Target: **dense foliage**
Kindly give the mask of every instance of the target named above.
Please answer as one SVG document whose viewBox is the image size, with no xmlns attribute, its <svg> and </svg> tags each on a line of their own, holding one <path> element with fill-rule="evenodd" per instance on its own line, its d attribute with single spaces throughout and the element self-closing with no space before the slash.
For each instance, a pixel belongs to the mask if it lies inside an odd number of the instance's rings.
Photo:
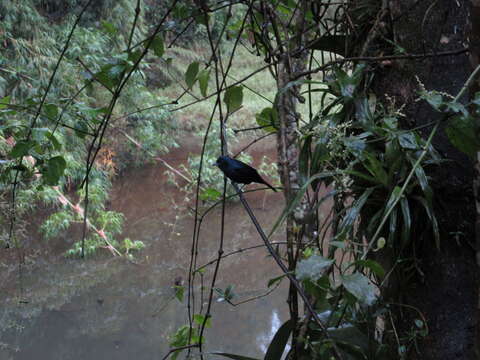
<svg viewBox="0 0 480 360">
<path fill-rule="evenodd" d="M 329 6 L 299 6 L 295 1 L 245 2 L 218 5 L 219 9 L 211 9 L 206 1 L 188 3 L 143 1 L 100 1 L 87 8 L 73 1 L 30 1 L 1 3 L 2 24 L 0 42 L 4 49 L 0 64 L 0 240 L 3 246 L 20 247 L 27 225 L 25 219 L 41 202 L 49 205 L 51 213 L 40 227 L 46 238 L 63 237 L 70 246 L 67 255 L 90 255 L 102 247 L 119 256 L 144 247 L 142 241 L 120 238 L 124 217 L 106 206 L 114 177 L 127 167 L 142 165 L 177 145 L 174 136 L 179 127 L 170 111 L 185 95 L 192 101 L 175 110 L 207 102 L 210 118 L 200 126 L 187 114 L 191 134 L 198 131 L 202 152 L 189 156 L 187 164 L 179 168 L 166 171 L 176 185 L 179 173 L 194 217 L 187 300 L 189 322 L 171 336 L 172 356 L 204 346 L 204 333 L 210 325 L 214 292 L 230 304 L 235 296 L 232 285 L 223 290 L 215 286 L 223 251 L 223 227 L 210 288 L 204 286 L 205 267 L 196 268 L 202 220 L 211 209 L 238 195 L 283 275 L 268 281 L 269 288 L 288 278 L 290 319 L 279 328 L 264 358 L 280 359 L 292 335 L 290 355 L 298 359 L 405 359 L 417 350 L 418 339 L 428 335 L 428 325 L 421 311 L 401 303 L 392 289 L 419 272 L 415 253 L 419 245 L 440 249 L 441 231 L 435 211 L 435 169 L 445 161 L 431 143 L 442 121 L 446 123 L 446 133 L 452 144 L 472 158 L 478 150 L 478 97 L 466 106 L 459 102 L 464 89 L 455 97 L 422 88 L 416 96 L 444 115 L 442 119 L 421 128 L 407 127 L 402 105 L 387 97 L 378 100 L 371 88 L 374 69 L 367 64 L 345 58 L 368 47 L 373 38 L 363 36 L 361 30 L 372 28 L 379 10 L 371 1 L 348 9 L 336 3 Z M 241 123 L 234 123 L 235 115 L 244 106 L 247 92 L 270 103 L 255 108 L 253 134 L 259 137 L 275 135 L 278 142 L 279 171 L 287 205 L 267 237 L 243 198 L 223 181 L 210 165 L 220 153 L 232 153 Z M 238 80 L 231 73 L 239 44 L 265 62 Z M 266 97 L 246 80 L 264 69 L 276 86 L 273 100 Z M 202 56 L 189 53 L 192 58 L 182 71 L 175 60 L 190 50 L 177 48 L 166 52 L 177 41 L 184 46 L 202 38 Z M 155 87 L 179 82 L 183 92 L 178 98 L 168 98 Z M 269 238 L 286 223 L 286 246 L 271 249 Z M 73 225 L 78 223 L 85 233 L 81 239 L 69 239 Z M 183 302 L 184 285 L 175 284 L 175 296 Z M 311 316 L 302 316 L 298 308 L 302 297 Z M 398 306 L 409 313 L 399 329 Z M 262 169 L 271 175 L 278 165 L 263 163 Z M 333 204 L 328 214 L 321 214 L 319 208 L 329 201 Z M 201 291 L 198 314 L 192 293 Z M 226 358 L 245 359 L 242 355 L 218 353 Z M 125 26 L 126 13 L 132 25 Z M 249 155 L 239 154 L 247 162 Z"/>
<path fill-rule="evenodd" d="M 0 237 L 4 246 L 12 241 L 21 241 L 21 226 L 14 226 L 18 236 L 9 232 L 13 206 L 18 224 L 26 213 L 35 209 L 36 203 L 44 202 L 57 209 L 41 227 L 47 238 L 66 234 L 71 225 L 83 222 L 85 190 L 78 186 L 85 180 L 85 161 L 91 154 L 93 143 L 107 115 L 114 118 L 91 169 L 89 179 L 89 226 L 96 230 L 87 238 L 85 252 L 91 253 L 101 246 L 128 248 L 127 240 L 118 243 L 114 236 L 122 231 L 122 215 L 106 209 L 112 177 L 130 164 L 137 166 L 152 159 L 152 154 L 166 152 L 176 144 L 172 134 L 175 128 L 173 120 L 165 106 L 158 106 L 159 102 L 165 102 L 154 89 L 147 89 L 144 70 L 148 68 L 148 63 L 134 71 L 114 107 L 109 108 L 112 89 L 126 70 L 132 66 L 132 53 L 125 52 L 126 42 L 138 43 L 149 29 L 143 17 L 139 18 L 132 36 L 122 22 L 125 14 L 134 13 L 134 5 L 131 1 L 117 2 L 97 2 L 89 8 L 74 32 L 69 34 L 75 23 L 75 11 L 82 9 L 74 3 L 32 1 L 2 3 L 0 11 L 3 15 L 1 38 L 3 48 L 0 66 L 0 92 L 3 98 L 1 108 L 1 156 L 7 160 L 2 161 L 2 233 Z M 81 243 L 76 242 L 69 254 L 80 254 Z M 137 109 L 157 106 L 145 113 L 139 113 Z M 12 182 L 15 187 L 12 199 Z M 67 237 L 66 241 L 71 244 L 72 240 Z M 64 49 L 64 57 L 59 60 Z"/>
</svg>

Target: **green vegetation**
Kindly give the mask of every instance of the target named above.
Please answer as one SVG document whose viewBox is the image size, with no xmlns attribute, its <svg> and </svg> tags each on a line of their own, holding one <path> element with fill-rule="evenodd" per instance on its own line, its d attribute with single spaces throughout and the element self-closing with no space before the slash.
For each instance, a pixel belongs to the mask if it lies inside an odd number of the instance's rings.
<svg viewBox="0 0 480 360">
<path fill-rule="evenodd" d="M 374 72 L 363 63 L 339 58 L 352 54 L 364 55 L 373 37 L 351 40 L 352 32 L 376 26 L 378 9 L 367 2 L 347 14 L 342 6 L 300 6 L 292 1 L 273 1 L 255 6 L 242 2 L 209 9 L 207 2 L 157 4 L 152 1 L 101 1 L 84 8 L 73 2 L 28 0 L 1 4 L 0 46 L 4 47 L 0 61 L 0 246 L 21 249 L 30 217 L 42 203 L 48 205 L 48 215 L 39 228 L 45 239 L 63 239 L 69 247 L 65 254 L 76 259 L 107 249 L 112 255 L 133 258 L 132 253 L 146 247 L 140 239 L 122 238 L 124 215 L 109 209 L 108 202 L 114 179 L 125 170 L 143 166 L 176 147 L 182 137 L 202 148 L 177 169 L 169 167 L 165 176 L 185 192 L 185 204 L 194 214 L 188 289 L 175 282 L 176 299 L 188 302 L 188 322 L 170 336 L 172 359 L 184 352 L 204 351 L 205 333 L 212 323 L 211 307 L 216 293 L 231 305 L 236 295 L 231 284 L 221 291 L 216 283 L 224 250 L 224 210 L 221 215 L 222 227 L 214 270 L 206 276 L 206 265 L 197 269 L 202 220 L 211 209 L 239 196 L 272 258 L 280 265 L 283 275 L 266 281 L 269 289 L 288 279 L 289 320 L 280 327 L 269 345 L 264 359 L 280 359 L 291 336 L 290 356 L 295 359 L 407 359 L 418 352 L 418 342 L 429 334 L 427 320 L 421 311 L 403 302 L 397 292 L 419 273 L 417 250 L 424 247 L 438 251 L 442 246 L 441 226 L 436 209 L 436 169 L 447 162 L 432 145 L 432 139 L 443 121 L 450 144 L 474 159 L 480 148 L 478 135 L 479 95 L 466 105 L 458 101 L 474 78 L 475 72 L 456 97 L 422 88 L 415 95 L 442 115 L 439 119 L 418 127 L 407 126 L 403 107 L 387 96 L 379 99 L 373 91 Z M 278 165 L 264 159 L 258 169 L 284 186 L 285 209 L 269 231 L 262 228 L 240 194 L 210 166 L 221 152 L 233 154 L 263 137 L 277 140 Z M 285 241 L 274 249 L 269 242 L 272 235 L 285 226 Z M 228 358 L 248 359 L 241 354 L 215 353 Z M 328 201 L 332 204 L 328 213 L 319 211 Z M 74 228 L 82 232 L 81 237 L 70 238 Z M 246 152 L 238 156 L 249 163 L 252 159 Z M 335 35 L 323 22 L 335 23 Z M 302 315 L 300 298 L 306 305 L 306 315 Z"/>
<path fill-rule="evenodd" d="M 65 234 L 72 224 L 82 222 L 85 203 L 85 188 L 78 188 L 85 176 L 85 162 L 96 145 L 94 140 L 103 130 L 106 117 L 112 118 L 111 124 L 89 174 L 89 227 L 95 229 L 86 240 L 85 253 L 90 254 L 100 247 L 116 248 L 123 247 L 125 252 L 139 247 L 138 242 L 128 246 L 114 238 L 122 231 L 122 215 L 105 209 L 113 177 L 130 165 L 140 166 L 147 161 L 152 161 L 152 154 L 164 153 L 177 145 L 173 136 L 177 127 L 166 107 L 157 107 L 139 115 L 138 107 L 152 107 L 168 101 L 146 85 L 144 70 L 148 68 L 148 64 L 134 71 L 113 108 L 109 108 L 112 88 L 123 72 L 132 66 L 133 55 L 124 52 L 124 44 L 129 40 L 129 32 L 121 25 L 125 11 L 134 12 L 133 3 L 128 1 L 104 3 L 88 12 L 69 40 L 69 33 L 74 25 L 75 16 L 62 16 L 60 22 L 53 23 L 35 1 L 27 1 L 20 4 L 8 3 L 2 5 L 6 15 L 2 24 L 1 41 L 5 48 L 0 66 L 0 94 L 4 94 L 1 107 L 1 156 L 9 160 L 2 162 L 2 185 L 15 183 L 15 202 L 7 201 L 9 187 L 3 187 L 1 238 L 4 246 L 11 241 L 21 241 L 21 227 L 15 227 L 18 237 L 9 233 L 12 205 L 19 220 L 36 206 L 32 199 L 45 203 L 57 209 L 41 227 L 47 238 Z M 141 18 L 137 23 L 131 41 L 137 43 L 148 29 Z M 75 241 L 68 255 L 81 254 L 82 243 Z M 70 4 L 52 4 L 70 13 Z M 56 68 L 62 48 L 70 40 L 63 57 Z M 47 98 L 41 98 L 48 87 Z M 133 141 L 142 144 L 141 149 Z"/>
</svg>

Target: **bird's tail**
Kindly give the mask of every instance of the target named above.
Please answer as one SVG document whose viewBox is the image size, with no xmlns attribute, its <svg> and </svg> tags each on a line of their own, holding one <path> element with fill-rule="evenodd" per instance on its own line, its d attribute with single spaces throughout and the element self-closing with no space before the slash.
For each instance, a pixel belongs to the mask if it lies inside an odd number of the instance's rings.
<svg viewBox="0 0 480 360">
<path fill-rule="evenodd" d="M 267 186 L 275 192 L 277 192 L 277 190 L 275 188 L 265 181 L 263 181 L 263 184 L 267 185 Z"/>
</svg>

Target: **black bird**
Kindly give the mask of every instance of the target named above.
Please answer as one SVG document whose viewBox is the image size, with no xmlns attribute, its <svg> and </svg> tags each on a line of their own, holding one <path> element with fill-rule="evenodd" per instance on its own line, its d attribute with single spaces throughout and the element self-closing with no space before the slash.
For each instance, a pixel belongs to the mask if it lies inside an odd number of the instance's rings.
<svg viewBox="0 0 480 360">
<path fill-rule="evenodd" d="M 267 185 L 271 189 L 276 192 L 277 190 L 265 181 L 259 174 L 256 169 L 238 160 L 231 158 L 227 156 L 220 156 L 214 165 L 218 166 L 229 179 L 236 183 L 243 184 L 249 184 L 253 182 Z"/>
</svg>

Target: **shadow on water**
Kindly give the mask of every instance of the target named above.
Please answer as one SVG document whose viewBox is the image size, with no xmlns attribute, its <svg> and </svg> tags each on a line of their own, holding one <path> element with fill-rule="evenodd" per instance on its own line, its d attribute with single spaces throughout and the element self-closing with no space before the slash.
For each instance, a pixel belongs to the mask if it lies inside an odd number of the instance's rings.
<svg viewBox="0 0 480 360">
<path fill-rule="evenodd" d="M 60 256 L 49 262 L 27 257 L 21 284 L 21 297 L 29 302 L 19 304 L 19 281 L 0 281 L 0 300 L 3 304 L 0 313 L 0 359 L 30 360 L 99 359 L 160 359 L 168 350 L 169 337 L 181 326 L 187 323 L 187 306 L 176 299 L 173 287 L 175 281 L 186 277 L 189 262 L 193 221 L 187 210 L 174 206 L 183 200 L 183 194 L 166 182 L 165 168 L 159 165 L 128 171 L 115 183 L 111 204 L 111 209 L 123 212 L 126 217 L 124 237 L 145 242 L 146 248 L 135 255 L 135 264 L 118 257 L 99 256 L 85 260 L 66 259 Z M 283 285 L 270 295 L 235 307 L 215 299 L 212 314 L 212 326 L 206 333 L 206 350 L 238 353 L 246 356 L 261 357 L 276 330 L 287 317 L 286 290 Z M 266 293 L 268 280 L 281 274 L 273 260 L 262 247 L 225 258 L 222 262 L 216 286 L 223 289 L 233 284 L 237 302 Z M 225 252 L 261 244 L 261 240 L 240 203 L 229 203 L 226 210 Z M 269 229 L 283 208 L 283 196 L 269 191 L 261 191 L 246 195 L 261 224 Z M 207 216 L 202 227 L 198 266 L 215 258 L 218 251 L 220 228 L 220 207 Z M 169 161 L 176 167 L 185 159 L 185 151 L 179 150 L 169 155 Z M 204 284 L 209 288 L 213 266 L 209 266 L 204 275 Z M 200 294 L 197 286 L 196 297 L 198 309 Z M 10 272 L 6 278 L 13 279 L 16 275 Z"/>
</svg>

